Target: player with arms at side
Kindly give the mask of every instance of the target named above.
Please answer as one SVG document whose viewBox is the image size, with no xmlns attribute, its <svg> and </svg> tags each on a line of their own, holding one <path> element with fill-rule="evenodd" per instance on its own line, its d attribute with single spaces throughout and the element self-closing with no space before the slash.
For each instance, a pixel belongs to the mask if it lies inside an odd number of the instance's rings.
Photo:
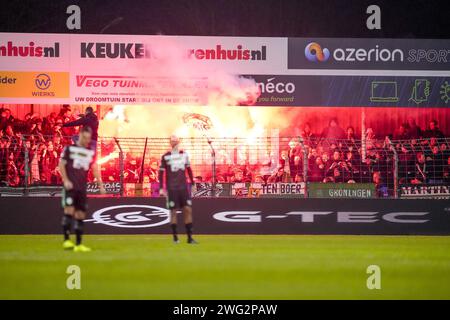
<svg viewBox="0 0 450 320">
<path fill-rule="evenodd" d="M 179 138 L 173 134 L 170 138 L 170 143 L 172 150 L 164 154 L 161 159 L 161 163 L 159 173 L 160 193 L 161 197 L 167 195 L 167 206 L 170 211 L 170 220 L 173 236 L 174 243 L 179 243 L 177 232 L 177 209 L 182 209 L 188 239 L 186 240 L 190 244 L 198 244 L 192 237 L 192 203 L 190 193 L 188 189 L 188 183 L 186 177 L 186 172 L 188 173 L 191 185 L 194 186 L 193 174 L 190 165 L 188 154 L 182 150 L 179 150 Z M 165 172 L 167 194 L 164 191 L 164 174 Z"/>
<path fill-rule="evenodd" d="M 76 252 L 87 252 L 92 250 L 90 248 L 82 244 L 83 226 L 83 221 L 86 217 L 87 203 L 87 177 L 89 169 L 92 167 L 93 173 L 98 183 L 101 194 L 105 194 L 105 192 L 98 167 L 95 161 L 95 151 L 89 148 L 91 143 L 92 135 L 92 128 L 85 126 L 80 131 L 78 140 L 76 144 L 66 147 L 61 154 L 59 166 L 63 182 L 63 189 L 62 204 L 64 208 L 64 215 L 62 221 L 64 239 L 63 246 L 64 249 L 72 249 Z M 70 235 L 73 219 L 74 221 L 74 229 L 76 236 L 76 245 L 70 239 Z"/>
</svg>

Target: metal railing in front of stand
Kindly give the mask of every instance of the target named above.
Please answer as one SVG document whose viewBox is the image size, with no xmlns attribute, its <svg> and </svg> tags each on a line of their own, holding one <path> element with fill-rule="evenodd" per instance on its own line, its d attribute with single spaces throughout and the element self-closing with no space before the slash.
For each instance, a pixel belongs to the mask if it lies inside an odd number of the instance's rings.
<svg viewBox="0 0 450 320">
<path fill-rule="evenodd" d="M 203 183 L 212 183 L 212 191 L 211 195 L 215 195 L 215 186 L 222 183 L 251 182 L 265 183 L 270 182 L 304 182 L 307 188 L 307 182 L 322 183 L 373 183 L 384 186 L 385 197 L 398 198 L 400 186 L 412 184 L 424 186 L 449 183 L 449 153 L 450 147 L 448 138 L 411 140 L 369 139 L 363 145 L 361 140 L 288 137 L 218 138 L 212 140 L 201 138 L 183 138 L 181 143 L 190 156 L 196 182 Z M 23 194 L 27 195 L 29 191 L 62 184 L 57 165 L 64 144 L 71 142 L 70 136 L 61 138 L 25 135 L 2 140 L 1 149 L 4 160 L 0 168 L 0 183 L 9 189 L 23 190 Z M 146 184 L 157 183 L 160 158 L 169 148 L 169 138 L 137 138 L 103 137 L 99 139 L 97 160 L 101 166 L 103 181 L 107 183 L 119 183 L 121 187 L 119 196 L 125 196 L 127 184 Z"/>
</svg>

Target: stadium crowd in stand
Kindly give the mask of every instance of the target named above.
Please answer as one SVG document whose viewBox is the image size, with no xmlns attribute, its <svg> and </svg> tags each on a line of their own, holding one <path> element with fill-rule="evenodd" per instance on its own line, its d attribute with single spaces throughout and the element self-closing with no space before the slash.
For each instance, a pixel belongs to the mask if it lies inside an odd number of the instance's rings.
<svg viewBox="0 0 450 320">
<path fill-rule="evenodd" d="M 435 120 L 431 120 L 427 129 L 423 130 L 416 124 L 414 118 L 409 118 L 407 123 L 402 123 L 394 133 L 382 140 L 376 136 L 372 128 L 366 129 L 365 146 L 366 154 L 363 158 L 362 140 L 356 138 L 354 127 L 349 127 L 345 130 L 339 126 L 336 119 L 331 119 L 328 126 L 319 135 L 311 132 L 310 125 L 306 122 L 301 134 L 307 159 L 307 181 L 311 182 L 336 183 L 375 183 L 379 196 L 388 196 L 389 191 L 392 195 L 394 168 L 394 155 L 390 148 L 389 139 L 391 139 L 398 154 L 398 170 L 399 184 L 449 183 L 450 153 L 448 142 Z M 280 164 L 275 171 L 269 174 L 260 174 L 257 167 L 246 166 L 235 168 L 233 172 L 219 170 L 218 182 L 303 182 L 304 157 L 299 138 L 293 138 L 286 149 L 281 151 Z"/>
<path fill-rule="evenodd" d="M 281 152 L 279 164 L 237 165 L 218 165 L 217 170 L 217 182 L 303 182 L 303 149 L 307 152 L 308 182 L 341 182 L 346 183 L 373 182 L 382 194 L 387 193 L 388 185 L 391 190 L 394 165 L 393 155 L 387 140 L 377 136 L 371 128 L 367 128 L 365 140 L 358 139 L 353 128 L 349 127 L 345 130 L 341 128 L 336 119 L 331 119 L 328 126 L 320 133 L 313 133 L 308 122 L 303 126 L 301 136 L 305 149 L 301 148 L 300 138 L 293 138 Z M 61 183 L 58 167 L 59 156 L 64 146 L 71 143 L 71 137 L 77 134 L 77 129 L 63 125 L 76 119 L 72 114 L 70 106 L 64 105 L 58 114 L 54 112 L 43 118 L 36 114 L 26 114 L 23 120 L 14 118 L 9 109 L 0 109 L 0 183 L 4 186 L 19 186 L 24 185 L 26 153 L 27 149 L 29 167 L 28 184 L 53 185 Z M 394 141 L 398 156 L 398 175 L 400 184 L 409 183 L 415 184 L 428 183 L 449 183 L 450 148 L 447 141 L 435 120 L 431 120 L 425 130 L 417 126 L 413 118 L 409 118 L 389 137 Z M 124 164 L 124 183 L 135 183 L 139 181 L 141 166 L 141 158 L 126 153 Z M 118 158 L 102 164 L 102 173 L 104 181 L 119 181 Z M 157 182 L 158 159 L 152 158 L 144 167 L 143 183 Z M 210 182 L 212 177 L 196 176 L 197 182 Z M 268 172 L 267 167 L 277 168 Z M 105 144 L 102 148 L 109 148 Z M 366 150 L 365 157 L 362 150 Z"/>
</svg>

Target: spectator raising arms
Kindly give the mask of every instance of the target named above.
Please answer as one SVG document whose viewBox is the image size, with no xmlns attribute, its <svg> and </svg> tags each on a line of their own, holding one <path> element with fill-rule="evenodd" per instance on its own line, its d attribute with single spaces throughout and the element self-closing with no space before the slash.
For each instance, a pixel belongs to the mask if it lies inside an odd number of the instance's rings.
<svg viewBox="0 0 450 320">
<path fill-rule="evenodd" d="M 89 106 L 89 107 L 86 108 L 85 113 L 80 119 L 74 121 L 68 122 L 66 122 L 63 126 L 63 128 L 78 126 L 84 126 L 89 127 L 92 131 L 92 140 L 90 148 L 95 151 L 97 148 L 98 134 L 99 122 L 98 118 L 94 112 L 93 108 Z M 67 115 L 67 110 L 66 113 Z"/>
</svg>

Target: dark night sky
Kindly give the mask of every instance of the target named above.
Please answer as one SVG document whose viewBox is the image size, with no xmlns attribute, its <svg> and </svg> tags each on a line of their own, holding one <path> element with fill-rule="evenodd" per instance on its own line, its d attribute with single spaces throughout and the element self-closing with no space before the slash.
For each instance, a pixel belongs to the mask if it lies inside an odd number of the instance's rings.
<svg viewBox="0 0 450 320">
<path fill-rule="evenodd" d="M 117 19 L 118 23 L 109 27 L 104 33 L 115 34 L 215 35 L 224 36 L 255 36 L 342 37 L 450 38 L 450 0 L 299 0 L 295 1 L 265 0 L 174 0 L 170 1 L 154 0 L 91 0 L 87 1 L 65 0 L 2 0 L 0 15 L 0 31 L 4 32 L 85 33 L 98 33 L 113 20 Z M 366 9 L 369 4 L 378 4 L 382 10 L 382 30 L 372 31 L 365 29 Z M 66 7 L 71 4 L 78 4 L 82 10 L 82 31 L 70 31 L 66 29 Z"/>
</svg>

